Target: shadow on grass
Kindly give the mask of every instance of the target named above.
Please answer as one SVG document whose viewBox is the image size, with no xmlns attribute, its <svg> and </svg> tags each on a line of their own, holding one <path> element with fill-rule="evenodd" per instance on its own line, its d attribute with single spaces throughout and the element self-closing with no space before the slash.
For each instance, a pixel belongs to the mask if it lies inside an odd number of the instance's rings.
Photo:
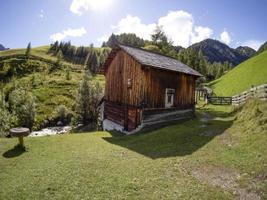
<svg viewBox="0 0 267 200">
<path fill-rule="evenodd" d="M 103 139 L 108 142 L 128 149 L 136 152 L 150 158 L 154 159 L 170 157 L 179 156 L 184 156 L 189 155 L 193 153 L 204 146 L 217 136 L 221 134 L 228 128 L 232 125 L 232 121 L 226 121 L 214 120 L 209 122 L 203 123 L 198 119 L 194 119 L 189 121 L 170 126 L 156 130 L 148 132 L 144 134 L 133 135 L 127 136 L 113 132 L 109 132 L 113 137 L 104 137 Z"/>
<path fill-rule="evenodd" d="M 14 148 L 7 151 L 2 154 L 3 157 L 8 158 L 12 158 L 17 157 L 21 155 L 26 152 L 26 151 L 25 147 L 21 147 L 20 145 L 16 145 L 15 147 L 14 145 Z"/>
</svg>

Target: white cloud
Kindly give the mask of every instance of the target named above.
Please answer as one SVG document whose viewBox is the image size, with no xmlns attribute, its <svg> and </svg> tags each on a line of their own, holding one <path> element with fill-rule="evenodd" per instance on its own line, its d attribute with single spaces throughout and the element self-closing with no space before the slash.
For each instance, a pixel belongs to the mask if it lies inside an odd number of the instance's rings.
<svg viewBox="0 0 267 200">
<path fill-rule="evenodd" d="M 243 43 L 242 41 L 241 46 L 247 46 L 253 48 L 254 50 L 258 50 L 260 46 L 264 43 L 264 41 L 254 40 L 249 40 L 244 42 Z"/>
<path fill-rule="evenodd" d="M 229 45 L 231 42 L 232 41 L 231 38 L 230 34 L 225 30 L 220 34 L 220 40 L 226 44 Z"/>
<path fill-rule="evenodd" d="M 193 25 L 194 23 L 192 15 L 186 12 L 182 11 L 170 11 L 167 15 L 162 17 L 158 20 L 158 24 L 162 27 L 168 38 L 172 40 L 175 45 L 188 46 L 190 43 L 191 38 L 191 34 L 193 31 Z"/>
<path fill-rule="evenodd" d="M 108 41 L 109 37 L 109 35 L 104 35 L 101 37 L 97 38 L 98 43 L 99 42 L 103 42 Z"/>
<path fill-rule="evenodd" d="M 43 9 L 41 9 L 39 14 L 38 15 L 39 18 L 44 18 L 44 14 L 45 14 Z"/>
<path fill-rule="evenodd" d="M 72 0 L 71 6 L 70 7 L 70 11 L 74 13 L 74 14 L 81 15 L 86 11 L 90 9 L 95 10 L 101 10 L 106 8 L 112 4 L 113 2 L 113 0 Z"/>
<path fill-rule="evenodd" d="M 134 33 L 138 36 L 143 38 L 144 39 L 150 39 L 151 37 L 151 35 L 156 27 L 156 25 L 155 23 L 151 24 L 147 24 L 147 25 L 142 23 L 140 18 L 129 15 L 127 15 L 127 16 L 119 21 L 117 25 L 113 26 L 111 26 L 112 29 L 115 34 L 128 33 Z"/>
<path fill-rule="evenodd" d="M 69 29 L 71 28 L 61 31 L 63 32 L 59 32 L 51 35 L 50 38 L 51 40 L 56 41 L 60 41 L 66 38 L 67 37 L 81 37 L 87 33 L 87 32 L 83 26 L 82 28 L 76 29 Z"/>
<path fill-rule="evenodd" d="M 192 34 L 191 43 L 196 43 L 208 38 L 210 38 L 213 33 L 213 30 L 207 27 L 198 26 L 194 28 L 195 31 L 196 32 Z"/>
<path fill-rule="evenodd" d="M 119 21 L 117 25 L 111 26 L 112 32 L 116 34 L 125 33 L 134 33 L 138 36 L 144 39 L 150 40 L 153 33 L 157 25 L 161 26 L 169 39 L 172 41 L 174 45 L 180 45 L 186 47 L 193 43 L 201 41 L 208 38 L 213 34 L 213 30 L 208 27 L 198 26 L 195 25 L 193 17 L 190 13 L 181 10 L 179 11 L 171 11 L 165 16 L 159 18 L 157 23 L 153 23 L 147 24 L 143 23 L 139 17 L 135 16 L 128 15 L 124 18 Z M 97 40 L 99 41 L 104 38 L 102 37 Z"/>
</svg>

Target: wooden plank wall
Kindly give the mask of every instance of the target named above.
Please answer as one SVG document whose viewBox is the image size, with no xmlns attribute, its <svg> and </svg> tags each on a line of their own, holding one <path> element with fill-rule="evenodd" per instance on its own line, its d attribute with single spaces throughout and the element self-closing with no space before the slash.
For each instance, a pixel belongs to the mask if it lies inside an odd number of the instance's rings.
<svg viewBox="0 0 267 200">
<path fill-rule="evenodd" d="M 123 51 L 119 51 L 111 63 L 106 72 L 105 98 L 105 118 L 117 123 L 124 127 L 130 131 L 135 129 L 140 123 L 140 110 L 138 107 L 143 99 L 142 97 L 143 91 L 143 87 L 142 80 L 143 82 L 144 73 L 142 69 L 140 64 L 133 58 Z M 128 87 L 128 82 L 129 78 L 131 81 L 131 87 Z"/>
<path fill-rule="evenodd" d="M 195 99 L 195 77 L 189 75 L 163 70 L 153 68 L 149 68 L 151 69 L 146 70 L 145 77 L 145 90 L 144 94 L 145 98 L 145 103 L 147 104 L 147 108 L 165 108 L 165 92 L 166 88 L 171 88 L 175 89 L 174 107 L 186 108 L 194 105 Z"/>
<path fill-rule="evenodd" d="M 144 73 L 142 69 L 140 64 L 130 56 L 123 51 L 119 51 L 116 55 L 106 72 L 105 99 L 109 101 L 116 102 L 120 104 L 128 104 L 134 106 L 139 106 L 141 102 L 142 98 L 141 99 L 142 94 L 143 86 L 142 82 Z M 127 84 L 129 79 L 131 79 L 131 83 L 132 87 L 128 88 Z"/>
<path fill-rule="evenodd" d="M 125 105 L 118 105 L 117 103 L 105 101 L 104 114 L 104 118 L 112 121 L 122 126 L 128 130 L 129 131 L 131 131 L 135 129 L 141 122 L 140 116 L 141 110 L 134 107 L 132 107 Z"/>
</svg>

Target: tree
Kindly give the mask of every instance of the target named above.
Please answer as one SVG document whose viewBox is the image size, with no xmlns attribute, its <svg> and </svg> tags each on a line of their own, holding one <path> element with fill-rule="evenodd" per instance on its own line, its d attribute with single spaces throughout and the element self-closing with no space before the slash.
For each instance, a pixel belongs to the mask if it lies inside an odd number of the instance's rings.
<svg viewBox="0 0 267 200">
<path fill-rule="evenodd" d="M 101 83 L 97 82 L 93 85 L 91 96 L 91 106 L 90 104 L 91 110 L 90 108 L 92 115 L 92 119 L 95 123 L 97 121 L 98 113 L 97 108 L 99 103 L 103 97 L 104 96 L 103 91 L 103 87 L 99 84 Z"/>
<path fill-rule="evenodd" d="M 98 60 L 96 52 L 94 51 L 91 56 L 92 56 L 91 59 L 91 70 L 94 74 L 95 73 L 98 71 Z"/>
<path fill-rule="evenodd" d="M 61 50 L 59 50 L 57 54 L 57 57 L 56 66 L 59 68 L 61 64 L 63 56 L 63 54 Z"/>
<path fill-rule="evenodd" d="M 152 41 L 152 45 L 157 45 L 160 50 L 160 51 L 162 54 L 170 56 L 175 58 L 177 55 L 176 51 L 172 44 L 174 43 L 170 40 L 169 41 L 161 26 L 157 26 L 154 32 L 151 36 Z"/>
<path fill-rule="evenodd" d="M 116 47 L 115 46 L 118 42 L 117 38 L 112 32 L 112 34 L 106 44 L 107 44 L 108 47 L 112 48 Z"/>
<path fill-rule="evenodd" d="M 66 72 L 66 80 L 71 80 L 70 70 L 69 67 L 67 67 Z"/>
<path fill-rule="evenodd" d="M 29 57 L 31 52 L 31 42 L 29 42 L 26 50 L 25 55 L 27 57 Z"/>
<path fill-rule="evenodd" d="M 9 96 L 9 106 L 13 113 L 14 114 L 17 116 L 18 120 L 18 126 L 27 127 L 27 128 L 32 129 L 34 123 L 35 117 L 35 103 L 32 94 L 27 91 L 23 89 L 14 89 Z"/>
<path fill-rule="evenodd" d="M 103 89 L 101 85 L 97 82 L 94 84 L 93 83 L 90 76 L 88 73 L 84 73 L 84 75 L 78 89 L 76 101 L 76 112 L 78 120 L 79 121 L 80 121 L 84 124 L 86 124 L 90 122 L 96 122 L 98 114 L 97 112 L 97 108 L 98 104 L 102 98 L 103 96 Z"/>
<path fill-rule="evenodd" d="M 164 32 L 165 31 L 163 31 L 161 26 L 157 26 L 155 30 L 154 31 L 154 32 L 151 36 L 152 42 L 156 45 L 158 45 L 162 42 L 167 42 L 167 38 Z"/>
<path fill-rule="evenodd" d="M 77 93 L 76 104 L 76 112 L 79 120 L 84 124 L 88 123 L 89 122 L 91 118 L 90 113 L 90 105 L 91 87 L 89 82 L 90 78 L 90 76 L 86 73 L 84 73 L 83 78 L 79 85 Z"/>
</svg>

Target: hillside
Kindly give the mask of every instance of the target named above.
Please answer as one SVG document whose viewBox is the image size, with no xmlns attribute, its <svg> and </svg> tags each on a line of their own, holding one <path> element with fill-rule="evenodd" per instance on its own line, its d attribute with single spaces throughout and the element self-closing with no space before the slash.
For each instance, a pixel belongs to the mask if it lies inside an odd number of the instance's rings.
<svg viewBox="0 0 267 200">
<path fill-rule="evenodd" d="M 220 78 L 210 83 L 209 85 L 213 88 L 216 95 L 230 96 L 235 95 L 246 90 L 251 88 L 252 85 L 256 86 L 262 84 L 267 83 L 267 51 L 265 51 L 260 54 L 242 63 L 235 68 L 224 75 Z"/>
<path fill-rule="evenodd" d="M 214 62 L 223 62 L 227 61 L 233 64 L 234 66 L 237 65 L 250 57 L 250 55 L 243 51 L 240 54 L 240 47 L 239 50 L 233 49 L 226 45 L 227 44 L 222 43 L 219 41 L 211 39 L 207 39 L 195 44 L 194 44 L 187 48 L 197 51 L 197 52 L 201 50 L 202 52 L 209 62 L 213 63 Z"/>
<path fill-rule="evenodd" d="M 260 53 L 266 50 L 267 50 L 267 42 L 266 42 L 260 46 L 257 52 L 258 53 Z"/>
<path fill-rule="evenodd" d="M 59 68 L 56 63 L 57 58 L 48 52 L 49 46 L 43 46 L 45 47 L 32 48 L 30 58 L 25 58 L 25 49 L 14 49 L 0 52 L 0 78 L 3 82 L 0 84 L 5 94 L 6 98 L 8 98 L 8 94 L 16 87 L 28 88 L 34 94 L 36 105 L 36 120 L 34 125 L 34 129 L 39 129 L 51 124 L 55 110 L 59 105 L 64 105 L 71 112 L 75 109 L 74 104 L 78 85 L 82 78 L 84 66 L 80 65 L 76 65 L 66 61 L 63 58 Z M 104 78 L 101 74 L 93 77 L 93 81 L 99 81 L 103 86 Z M 69 72 L 69 78 L 66 77 Z"/>
<path fill-rule="evenodd" d="M 266 178 L 267 174 L 267 148 L 266 144 L 267 136 L 266 118 L 267 104 L 262 102 L 254 102 L 246 105 L 244 109 L 234 117 L 229 117 L 229 107 L 223 107 L 215 107 L 209 107 L 197 111 L 197 118 L 174 125 L 139 135 L 123 136 L 113 132 L 98 132 L 83 134 L 73 134 L 49 137 L 35 138 L 25 138 L 26 153 L 13 146 L 17 143 L 17 138 L 9 139 L 1 139 L 0 152 L 0 199 L 147 199 L 263 199 L 267 198 Z M 210 119 L 206 119 L 207 114 Z"/>
</svg>

